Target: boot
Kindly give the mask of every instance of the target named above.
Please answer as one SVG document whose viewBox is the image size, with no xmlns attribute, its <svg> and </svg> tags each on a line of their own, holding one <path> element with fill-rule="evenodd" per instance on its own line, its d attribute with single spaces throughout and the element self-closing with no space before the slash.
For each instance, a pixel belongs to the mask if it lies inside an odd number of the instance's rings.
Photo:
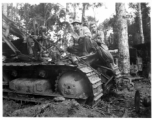
<svg viewBox="0 0 152 120">
<path fill-rule="evenodd" d="M 117 78 L 121 76 L 121 73 L 117 65 L 113 63 L 110 63 L 110 65 L 116 77 Z"/>
</svg>

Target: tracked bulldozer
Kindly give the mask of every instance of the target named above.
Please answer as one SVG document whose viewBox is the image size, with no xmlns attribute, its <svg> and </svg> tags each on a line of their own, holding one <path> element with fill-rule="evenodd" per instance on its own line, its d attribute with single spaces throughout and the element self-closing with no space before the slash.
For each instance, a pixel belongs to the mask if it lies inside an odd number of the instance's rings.
<svg viewBox="0 0 152 120">
<path fill-rule="evenodd" d="M 99 56 L 98 51 L 92 54 L 85 56 L 77 56 L 73 54 L 66 52 L 60 52 L 60 58 L 57 60 L 52 60 L 52 58 L 46 57 L 40 55 L 40 51 L 37 52 L 37 55 L 32 55 L 30 54 L 27 42 L 25 44 L 23 39 L 25 34 L 16 26 L 16 24 L 3 15 L 3 23 L 8 24 L 9 22 L 10 29 L 9 33 L 16 36 L 21 39 L 15 40 L 11 40 L 7 35 L 3 34 L 3 97 L 6 98 L 34 102 L 43 102 L 49 99 L 53 96 L 54 97 L 61 96 L 65 98 L 80 100 L 84 101 L 85 103 L 93 106 L 97 104 L 103 96 L 114 90 L 118 88 L 122 85 L 124 79 L 128 80 L 127 78 L 121 77 L 120 73 L 118 69 L 112 69 L 105 64 Z M 34 45 L 39 44 L 33 37 Z M 51 47 L 58 49 L 53 43 Z M 67 55 L 62 56 L 63 53 Z M 6 33 L 5 29 L 3 33 Z"/>
</svg>

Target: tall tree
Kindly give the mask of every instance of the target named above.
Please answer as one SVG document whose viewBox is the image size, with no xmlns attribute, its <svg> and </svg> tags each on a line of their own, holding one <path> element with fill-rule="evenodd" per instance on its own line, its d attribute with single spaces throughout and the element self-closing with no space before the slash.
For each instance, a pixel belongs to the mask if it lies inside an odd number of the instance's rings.
<svg viewBox="0 0 152 120">
<path fill-rule="evenodd" d="M 8 16 L 8 4 L 6 3 L 2 3 L 2 13 L 6 16 Z"/>
<path fill-rule="evenodd" d="M 76 11 L 78 3 L 73 3 L 74 14 L 73 18 L 75 21 L 77 16 Z"/>
<path fill-rule="evenodd" d="M 93 13 L 94 11 L 94 8 L 97 8 L 103 6 L 103 3 L 91 3 L 93 4 L 87 3 L 82 3 L 82 22 L 83 24 L 84 18 L 86 18 L 85 14 L 86 10 L 88 10 L 89 7 L 92 7 L 93 9 Z M 94 14 L 95 14 L 96 13 L 94 13 Z M 95 20 L 95 17 L 94 18 Z"/>
<path fill-rule="evenodd" d="M 67 3 L 67 11 L 70 16 L 71 19 L 72 17 L 72 21 L 73 20 L 77 19 L 78 15 L 77 17 L 77 10 L 80 4 L 81 3 Z M 70 8 L 71 6 L 73 10 L 70 10 Z M 71 12 L 72 11 L 74 12 Z"/>
<path fill-rule="evenodd" d="M 138 7 L 138 3 L 131 3 L 129 4 L 130 8 L 135 10 L 135 18 L 133 23 L 128 26 L 129 27 L 128 32 L 130 37 L 131 36 L 130 38 L 129 36 L 129 41 L 133 41 L 131 42 L 135 45 L 136 44 L 141 44 L 140 36 L 139 17 Z M 145 44 L 146 42 L 150 42 L 151 40 L 150 36 L 151 37 L 150 33 L 151 35 L 150 19 L 150 4 L 148 3 L 140 3 L 141 5 L 142 22 L 142 24 L 144 39 Z M 137 34 L 139 34 L 137 38 L 136 39 Z"/>
<path fill-rule="evenodd" d="M 151 13 L 149 3 L 141 3 L 142 17 L 142 21 L 143 25 L 142 23 L 143 27 L 143 30 L 145 43 L 148 42 L 152 41 L 151 40 L 151 19 L 150 21 L 151 17 L 150 19 L 151 15 L 150 17 L 150 11 Z"/>
<path fill-rule="evenodd" d="M 139 26 L 140 36 L 140 40 L 142 44 L 144 43 L 144 39 L 143 30 L 142 18 L 141 7 L 141 3 L 138 3 L 138 12 L 139 22 Z"/>
<path fill-rule="evenodd" d="M 125 4 L 123 3 L 116 3 L 116 12 L 117 18 L 118 34 L 118 41 L 119 57 L 119 66 L 123 74 L 129 74 L 130 72 L 130 59 L 129 52 L 128 37 L 128 30 L 127 26 L 126 13 Z"/>
<path fill-rule="evenodd" d="M 82 3 L 83 8 L 82 9 L 82 18 L 81 22 L 83 22 L 85 17 L 86 4 L 87 3 Z"/>
<path fill-rule="evenodd" d="M 84 21 L 86 16 L 85 15 L 86 10 L 93 5 L 89 4 L 91 3 L 82 3 L 82 24 Z"/>
<path fill-rule="evenodd" d="M 31 30 L 36 22 L 38 25 L 39 26 L 44 25 L 48 27 L 46 28 L 50 28 L 51 25 L 55 24 L 55 22 L 59 22 L 59 18 L 61 18 L 65 16 L 65 11 L 60 4 L 56 3 L 57 4 L 51 3 L 41 3 L 37 5 L 31 5 L 27 3 L 25 4 L 24 4 L 20 7 L 19 14 L 24 21 L 24 23 L 27 29 L 30 30 Z"/>
</svg>

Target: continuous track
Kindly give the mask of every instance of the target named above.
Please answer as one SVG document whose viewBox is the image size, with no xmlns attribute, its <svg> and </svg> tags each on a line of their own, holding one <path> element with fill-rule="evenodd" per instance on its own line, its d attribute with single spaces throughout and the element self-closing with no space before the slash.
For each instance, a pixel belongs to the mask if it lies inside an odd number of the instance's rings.
<svg viewBox="0 0 152 120">
<path fill-rule="evenodd" d="M 96 70 L 95 70 L 88 65 L 86 64 L 80 64 L 76 67 L 78 68 L 73 67 L 74 70 L 82 72 L 89 81 L 92 87 L 92 93 L 93 95 L 92 102 L 91 106 L 95 106 L 100 100 L 101 96 L 103 96 L 102 81 L 99 75 Z M 29 93 L 28 95 L 26 92 L 26 94 L 18 92 L 13 91 L 5 88 L 4 86 L 3 89 L 3 97 L 9 99 L 17 100 L 21 101 L 30 102 L 41 103 L 45 102 L 50 101 L 51 96 L 53 97 L 58 96 L 62 96 L 58 93 L 46 94 L 41 95 L 39 94 L 34 94 L 34 95 Z M 48 67 L 48 64 L 42 63 L 3 63 L 3 67 L 4 71 L 7 67 L 12 67 L 12 69 L 15 69 L 19 67 L 27 67 L 41 65 L 41 66 L 44 65 L 44 66 L 47 65 Z M 63 72 L 61 70 L 59 74 Z M 54 66 L 56 65 L 52 65 L 50 66 Z M 74 98 L 72 99 L 76 99 L 78 98 Z M 64 71 L 66 70 L 65 68 Z"/>
</svg>

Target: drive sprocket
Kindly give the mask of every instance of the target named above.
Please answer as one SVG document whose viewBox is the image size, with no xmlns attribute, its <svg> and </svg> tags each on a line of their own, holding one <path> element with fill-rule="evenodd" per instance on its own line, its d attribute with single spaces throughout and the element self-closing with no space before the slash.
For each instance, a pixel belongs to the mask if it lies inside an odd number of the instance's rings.
<svg viewBox="0 0 152 120">
<path fill-rule="evenodd" d="M 62 95 L 67 98 L 72 98 L 83 99 L 87 99 L 89 96 L 91 87 L 90 84 L 85 76 L 85 75 L 82 74 L 76 71 L 68 71 L 64 72 L 58 76 L 58 79 L 56 85 L 57 90 L 56 88 L 56 90 Z"/>
<path fill-rule="evenodd" d="M 103 84 L 102 80 L 95 70 L 89 66 L 84 64 L 79 64 L 79 66 L 75 69 L 68 71 L 62 71 L 57 78 L 55 87 L 55 91 L 60 93 L 60 94 L 66 98 L 78 99 L 81 100 L 86 101 L 86 104 L 91 105 L 92 107 L 97 105 L 100 100 L 100 99 L 103 95 L 102 82 Z"/>
</svg>

